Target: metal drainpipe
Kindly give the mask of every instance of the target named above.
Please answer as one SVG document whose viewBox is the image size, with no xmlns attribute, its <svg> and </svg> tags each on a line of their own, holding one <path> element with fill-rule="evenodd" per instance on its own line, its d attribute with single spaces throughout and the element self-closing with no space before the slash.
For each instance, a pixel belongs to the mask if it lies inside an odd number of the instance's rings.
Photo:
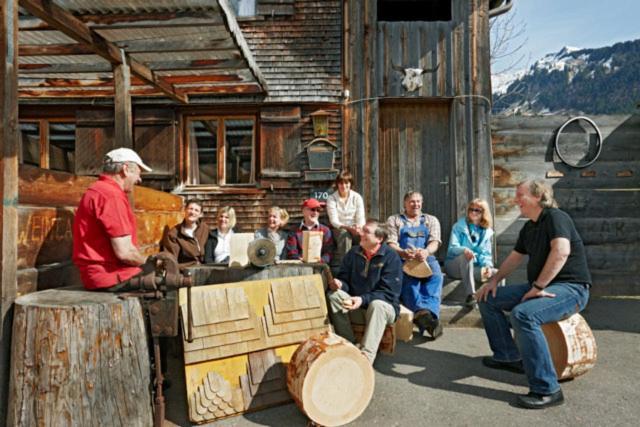
<svg viewBox="0 0 640 427">
<path fill-rule="evenodd" d="M 468 98 L 461 98 L 460 102 L 464 102 L 465 116 L 465 130 L 467 165 L 467 200 L 473 200 L 474 186 L 475 180 L 473 174 L 474 166 L 474 152 L 473 148 L 474 144 L 473 140 L 474 136 L 472 131 L 473 127 L 472 102 L 470 97 Z M 469 19 L 465 19 L 465 24 L 464 53 L 464 93 L 470 95 L 473 91 L 471 72 L 471 53 L 470 30 Z"/>
</svg>

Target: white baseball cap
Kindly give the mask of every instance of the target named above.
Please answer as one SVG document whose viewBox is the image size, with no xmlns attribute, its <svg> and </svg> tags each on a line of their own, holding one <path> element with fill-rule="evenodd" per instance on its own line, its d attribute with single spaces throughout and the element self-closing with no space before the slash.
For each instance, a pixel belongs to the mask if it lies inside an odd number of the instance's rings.
<svg viewBox="0 0 640 427">
<path fill-rule="evenodd" d="M 128 148 L 117 148 L 107 153 L 106 156 L 114 162 L 131 162 L 136 163 L 139 167 L 148 172 L 153 171 L 150 167 L 143 163 L 141 159 L 138 154 L 134 151 Z"/>
</svg>

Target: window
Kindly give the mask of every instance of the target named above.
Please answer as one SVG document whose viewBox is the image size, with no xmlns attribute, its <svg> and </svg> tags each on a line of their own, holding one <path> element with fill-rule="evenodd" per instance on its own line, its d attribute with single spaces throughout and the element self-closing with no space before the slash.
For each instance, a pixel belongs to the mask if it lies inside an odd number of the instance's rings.
<svg viewBox="0 0 640 427">
<path fill-rule="evenodd" d="M 237 17 L 241 17 L 254 16 L 256 11 L 256 0 L 230 0 L 230 4 Z"/>
<path fill-rule="evenodd" d="M 378 21 L 450 21 L 452 18 L 451 5 L 452 0 L 378 0 L 377 7 Z"/>
<path fill-rule="evenodd" d="M 254 183 L 254 155 L 255 133 L 255 117 L 215 117 L 190 118 L 187 123 L 187 131 L 189 183 L 205 185 L 238 185 Z"/>
<path fill-rule="evenodd" d="M 41 119 L 36 121 L 24 121 L 19 123 L 21 150 L 20 148 L 21 163 L 34 165 L 42 168 L 75 173 L 75 145 L 76 139 L 75 134 L 76 126 L 74 122 Z"/>
</svg>

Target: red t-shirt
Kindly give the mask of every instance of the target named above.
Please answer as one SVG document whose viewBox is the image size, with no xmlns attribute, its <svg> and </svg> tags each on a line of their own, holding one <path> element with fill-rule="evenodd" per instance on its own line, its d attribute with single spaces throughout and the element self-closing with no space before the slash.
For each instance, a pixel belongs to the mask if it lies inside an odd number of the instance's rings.
<svg viewBox="0 0 640 427">
<path fill-rule="evenodd" d="M 111 287 L 139 273 L 142 269 L 124 263 L 117 258 L 111 244 L 111 238 L 131 235 L 133 245 L 137 245 L 136 220 L 126 194 L 118 184 L 111 178 L 102 174 L 97 181 L 89 187 L 83 196 L 76 211 L 73 227 L 73 252 L 72 259 L 79 269 L 82 281 L 87 290 Z"/>
</svg>

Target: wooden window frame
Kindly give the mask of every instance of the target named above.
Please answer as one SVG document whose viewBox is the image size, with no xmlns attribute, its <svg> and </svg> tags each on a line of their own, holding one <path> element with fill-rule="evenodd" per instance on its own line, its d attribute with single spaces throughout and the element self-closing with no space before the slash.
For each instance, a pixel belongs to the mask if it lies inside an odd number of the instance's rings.
<svg viewBox="0 0 640 427">
<path fill-rule="evenodd" d="M 19 118 L 18 123 L 37 123 L 39 128 L 39 163 L 38 167 L 45 169 L 50 169 L 50 146 L 49 142 L 50 130 L 50 124 L 55 123 L 72 123 L 75 127 L 76 123 L 75 117 L 60 117 L 38 118 L 31 117 L 27 118 Z M 75 173 L 73 171 L 69 173 Z"/>
<path fill-rule="evenodd" d="M 184 162 L 184 172 L 183 181 L 188 187 L 199 188 L 206 187 L 218 189 L 227 188 L 240 188 L 255 187 L 258 185 L 257 174 L 257 158 L 256 154 L 258 151 L 256 146 L 258 142 L 258 118 L 257 114 L 244 114 L 240 113 L 226 114 L 218 114 L 213 113 L 209 114 L 186 115 L 182 118 L 183 128 L 182 158 Z M 214 120 L 218 121 L 216 154 L 217 160 L 217 184 L 195 184 L 191 182 L 189 177 L 193 166 L 190 164 L 191 160 L 189 152 L 191 142 L 190 133 L 190 123 L 194 121 L 207 120 Z M 251 164 L 250 183 L 226 184 L 226 148 L 225 121 L 235 119 L 253 120 L 251 154 Z"/>
</svg>

